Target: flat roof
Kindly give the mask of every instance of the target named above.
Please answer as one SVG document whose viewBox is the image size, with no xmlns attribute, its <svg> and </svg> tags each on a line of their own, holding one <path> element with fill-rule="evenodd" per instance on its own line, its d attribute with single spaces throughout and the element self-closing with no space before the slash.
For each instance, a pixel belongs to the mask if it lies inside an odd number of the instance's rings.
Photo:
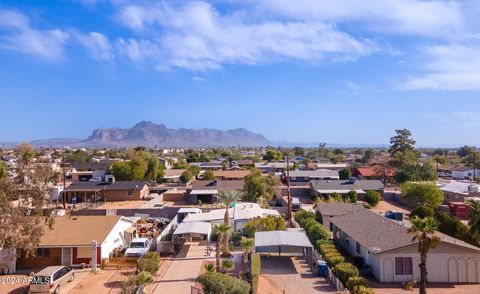
<svg viewBox="0 0 480 294">
<path fill-rule="evenodd" d="M 305 232 L 299 231 L 267 231 L 263 232 L 255 232 L 255 247 L 281 246 L 304 247 L 313 247 Z"/>
<path fill-rule="evenodd" d="M 177 235 L 194 233 L 199 234 L 210 235 L 211 229 L 211 224 L 208 222 L 191 222 L 187 223 L 183 222 L 178 225 L 176 230 L 174 231 L 173 235 Z"/>
</svg>

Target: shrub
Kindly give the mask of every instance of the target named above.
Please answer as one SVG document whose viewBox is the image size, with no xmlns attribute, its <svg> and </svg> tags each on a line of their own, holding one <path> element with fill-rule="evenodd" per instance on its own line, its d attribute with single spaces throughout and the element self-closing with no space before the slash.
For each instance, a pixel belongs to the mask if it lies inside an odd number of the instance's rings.
<svg viewBox="0 0 480 294">
<path fill-rule="evenodd" d="M 347 282 L 346 285 L 346 286 L 353 294 L 354 288 L 358 288 L 358 286 L 367 286 L 367 282 L 365 278 L 357 276 L 358 277 L 350 277 Z"/>
<path fill-rule="evenodd" d="M 370 190 L 366 193 L 365 197 L 365 201 L 372 206 L 376 206 L 380 201 L 381 197 L 380 193 L 378 191 Z"/>
<path fill-rule="evenodd" d="M 333 244 L 326 243 L 324 244 L 320 244 L 319 247 L 319 252 L 323 255 L 327 255 L 325 254 L 329 251 L 337 251 L 335 245 Z"/>
<path fill-rule="evenodd" d="M 241 243 L 242 236 L 240 232 L 238 231 L 234 231 L 231 236 L 231 241 L 235 246 L 239 246 Z"/>
<path fill-rule="evenodd" d="M 345 201 L 349 201 L 351 203 L 356 203 L 358 199 L 358 193 L 356 191 L 352 190 L 353 191 L 349 191 L 346 195 L 347 195 L 347 200 Z"/>
<path fill-rule="evenodd" d="M 325 256 L 325 259 L 327 263 L 330 268 L 335 268 L 335 266 L 345 261 L 345 258 L 341 255 L 338 253 L 330 253 Z"/>
<path fill-rule="evenodd" d="M 351 294 L 375 294 L 375 293 L 372 289 L 365 286 L 360 285 L 360 286 L 353 287 L 355 288 L 351 291 Z"/>
<path fill-rule="evenodd" d="M 345 285 L 349 278 L 358 276 L 359 275 L 359 271 L 358 270 L 355 266 L 350 263 L 346 262 L 344 262 L 337 264 L 334 269 L 335 273 L 335 274 L 340 281 L 341 281 L 343 285 Z"/>
<path fill-rule="evenodd" d="M 155 252 L 148 252 L 146 256 L 137 260 L 137 271 L 140 272 L 144 271 L 148 272 L 154 276 L 157 272 L 159 268 L 160 257 L 159 253 Z"/>
<path fill-rule="evenodd" d="M 231 277 L 220 273 L 206 273 L 199 276 L 198 281 L 202 286 L 204 293 L 215 294 L 248 294 L 250 290 L 250 285 L 246 282 L 240 279 Z"/>
<path fill-rule="evenodd" d="M 222 262 L 223 269 L 226 271 L 229 271 L 233 269 L 234 268 L 234 264 L 232 260 L 228 259 L 224 259 Z"/>
<path fill-rule="evenodd" d="M 328 246 L 333 247 L 335 247 L 332 241 L 333 240 L 318 240 L 315 245 L 316 245 L 316 248 L 320 253 L 321 249 L 319 249 L 323 246 L 328 247 Z"/>
<path fill-rule="evenodd" d="M 435 213 L 434 209 L 430 207 L 420 206 L 416 208 L 410 213 L 410 218 L 413 218 L 414 216 L 418 216 L 419 218 L 432 217 L 436 214 Z"/>
<path fill-rule="evenodd" d="M 306 218 L 302 220 L 301 219 L 300 226 L 307 232 L 310 227 L 311 226 L 318 224 L 318 222 L 313 218 Z"/>
<path fill-rule="evenodd" d="M 252 253 L 251 256 L 251 271 L 252 283 L 253 293 L 257 293 L 258 287 L 258 283 L 260 272 L 261 266 L 261 262 L 260 255 L 256 253 Z"/>
<path fill-rule="evenodd" d="M 329 232 L 325 227 L 318 223 L 314 224 L 316 225 L 312 225 L 307 229 L 307 234 L 311 242 L 314 244 L 319 240 L 328 240 L 330 236 Z"/>
<path fill-rule="evenodd" d="M 140 271 L 136 276 L 136 285 L 138 286 L 147 284 L 153 281 L 153 279 L 152 274 L 146 271 Z"/>
<path fill-rule="evenodd" d="M 294 218 L 299 224 L 302 219 L 311 218 L 315 218 L 315 214 L 313 212 L 302 210 L 300 210 L 295 213 L 294 214 Z"/>
<path fill-rule="evenodd" d="M 373 208 L 372 207 L 370 204 L 366 203 L 364 204 L 364 208 L 369 209 Z"/>
</svg>

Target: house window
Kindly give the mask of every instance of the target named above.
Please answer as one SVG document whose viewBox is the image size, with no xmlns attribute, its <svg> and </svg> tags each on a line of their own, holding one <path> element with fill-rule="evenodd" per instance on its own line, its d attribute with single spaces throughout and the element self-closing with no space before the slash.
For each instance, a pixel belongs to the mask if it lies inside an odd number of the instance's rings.
<svg viewBox="0 0 480 294">
<path fill-rule="evenodd" d="M 49 257 L 49 249 L 47 248 L 37 248 L 36 255 L 38 257 L 42 257 L 44 258 Z"/>
<path fill-rule="evenodd" d="M 413 271 L 412 266 L 412 258 L 410 257 L 396 257 L 395 260 L 395 269 L 396 275 L 412 275 Z"/>
<path fill-rule="evenodd" d="M 133 196 L 133 190 L 128 190 L 128 196 Z"/>
<path fill-rule="evenodd" d="M 356 244 L 356 252 L 359 254 L 361 254 L 361 247 L 359 243 L 357 241 Z"/>
</svg>

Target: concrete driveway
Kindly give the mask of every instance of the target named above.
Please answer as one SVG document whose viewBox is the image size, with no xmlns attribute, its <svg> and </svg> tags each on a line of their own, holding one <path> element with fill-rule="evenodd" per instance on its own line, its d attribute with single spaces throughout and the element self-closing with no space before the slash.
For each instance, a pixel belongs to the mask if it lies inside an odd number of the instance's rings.
<svg viewBox="0 0 480 294">
<path fill-rule="evenodd" d="M 189 293 L 196 280 L 204 261 L 209 260 L 214 260 L 214 251 L 210 252 L 210 255 L 207 255 L 207 245 L 203 242 L 186 242 L 173 261 L 164 275 L 161 281 L 159 281 L 154 293 L 157 294 L 166 294 Z"/>
<path fill-rule="evenodd" d="M 289 294 L 300 293 L 304 294 L 323 293 L 335 293 L 336 291 L 327 279 L 314 275 L 309 269 L 307 264 L 304 258 L 298 257 L 272 256 L 262 256 L 261 261 L 261 273 L 259 281 L 259 287 L 258 292 L 264 294 L 285 293 Z"/>
</svg>

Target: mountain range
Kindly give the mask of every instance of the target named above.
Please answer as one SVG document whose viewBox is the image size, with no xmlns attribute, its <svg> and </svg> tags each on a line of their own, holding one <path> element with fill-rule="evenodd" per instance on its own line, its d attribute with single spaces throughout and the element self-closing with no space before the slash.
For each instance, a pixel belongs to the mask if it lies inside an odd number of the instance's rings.
<svg viewBox="0 0 480 294">
<path fill-rule="evenodd" d="M 251 147 L 266 146 L 274 143 L 262 135 L 240 128 L 223 131 L 224 130 L 210 129 L 205 128 L 199 129 L 188 129 L 184 128 L 174 129 L 168 128 L 162 124 L 157 124 L 147 121 L 143 121 L 138 123 L 131 128 L 103 128 L 95 129 L 88 138 L 84 139 L 66 138 L 62 138 L 35 140 L 30 143 L 35 146 L 49 146 L 92 147 L 110 147 L 108 148 L 141 146 L 150 147 L 184 147 L 188 148 L 215 147 L 246 146 Z"/>
</svg>

